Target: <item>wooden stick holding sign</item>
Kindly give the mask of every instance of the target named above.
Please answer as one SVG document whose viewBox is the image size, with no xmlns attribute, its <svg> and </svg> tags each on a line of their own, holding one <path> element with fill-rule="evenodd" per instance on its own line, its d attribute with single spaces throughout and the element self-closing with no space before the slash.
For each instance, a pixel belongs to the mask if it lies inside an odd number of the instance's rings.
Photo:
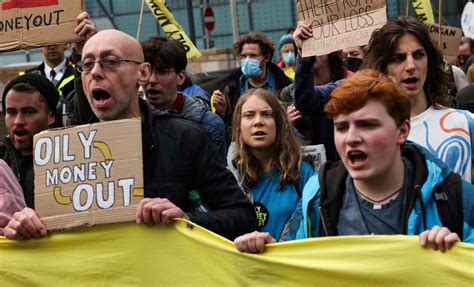
<svg viewBox="0 0 474 287">
<path fill-rule="evenodd" d="M 439 4 L 438 9 L 438 25 L 439 31 L 441 31 L 442 27 L 442 0 L 438 0 Z M 442 37 L 440 32 L 439 34 L 438 42 L 438 46 L 441 50 L 442 46 Z"/>
<path fill-rule="evenodd" d="M 138 42 L 139 40 L 140 34 L 142 22 L 143 17 L 144 9 L 145 0 L 142 0 L 141 8 L 139 18 L 137 34 L 136 38 Z"/>
</svg>

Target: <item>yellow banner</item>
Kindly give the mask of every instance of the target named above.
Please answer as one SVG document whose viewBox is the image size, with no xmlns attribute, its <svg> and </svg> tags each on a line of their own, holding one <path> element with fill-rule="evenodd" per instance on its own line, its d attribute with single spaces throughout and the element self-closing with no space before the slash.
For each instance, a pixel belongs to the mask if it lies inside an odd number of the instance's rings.
<svg viewBox="0 0 474 287">
<path fill-rule="evenodd" d="M 313 239 L 271 244 L 264 254 L 246 254 L 238 252 L 231 242 L 198 226 L 180 220 L 171 225 L 153 227 L 131 223 L 126 223 L 97 226 L 80 230 L 57 232 L 48 237 L 39 240 L 15 241 L 0 238 L 0 286 L 175 286 L 262 286 L 271 285 L 294 286 L 379 286 L 383 285 L 402 286 L 471 286 L 474 281 L 474 245 L 459 243 L 446 253 L 420 247 L 416 236 L 356 236 Z"/>
<path fill-rule="evenodd" d="M 413 7 L 418 19 L 419 19 L 424 22 L 431 24 L 435 24 L 432 6 L 430 0 L 413 0 L 412 3 Z"/>
<path fill-rule="evenodd" d="M 201 57 L 200 51 L 196 48 L 192 42 L 186 34 L 184 30 L 176 20 L 171 12 L 167 7 L 166 0 L 145 0 L 152 13 L 168 37 L 181 43 L 184 47 L 186 51 L 188 59 Z"/>
</svg>

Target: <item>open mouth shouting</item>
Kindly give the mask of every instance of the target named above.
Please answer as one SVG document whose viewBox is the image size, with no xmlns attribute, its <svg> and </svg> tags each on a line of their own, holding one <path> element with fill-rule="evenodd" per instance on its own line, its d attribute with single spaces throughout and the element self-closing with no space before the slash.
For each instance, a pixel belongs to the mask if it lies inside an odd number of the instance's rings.
<svg viewBox="0 0 474 287">
<path fill-rule="evenodd" d="M 351 168 L 355 169 L 360 168 L 366 163 L 368 158 L 367 154 L 361 151 L 357 150 L 355 150 L 347 152 L 347 156 L 348 162 Z"/>
<path fill-rule="evenodd" d="M 162 94 L 160 90 L 153 88 L 151 88 L 146 90 L 146 96 L 149 100 L 153 100 L 159 98 L 161 94 Z"/>
<path fill-rule="evenodd" d="M 28 140 L 29 135 L 28 131 L 27 131 L 23 129 L 14 129 L 13 132 L 14 139 L 15 141 L 20 143 L 24 142 Z"/>
<path fill-rule="evenodd" d="M 419 78 L 414 76 L 410 76 L 403 79 L 402 82 L 403 86 L 410 90 L 416 88 L 419 81 Z"/>
<path fill-rule="evenodd" d="M 110 103 L 111 97 L 110 93 L 104 89 L 100 88 L 94 88 L 92 91 L 92 97 L 96 107 L 99 108 L 103 108 L 107 106 Z"/>
</svg>

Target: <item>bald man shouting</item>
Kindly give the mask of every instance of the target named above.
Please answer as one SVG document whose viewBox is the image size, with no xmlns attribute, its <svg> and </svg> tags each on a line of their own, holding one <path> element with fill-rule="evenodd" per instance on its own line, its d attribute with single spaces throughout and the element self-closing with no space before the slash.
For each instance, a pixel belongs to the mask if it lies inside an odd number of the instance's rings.
<svg viewBox="0 0 474 287">
<path fill-rule="evenodd" d="M 222 159 L 217 156 L 218 150 L 204 130 L 197 128 L 190 122 L 159 111 L 153 111 L 149 104 L 138 97 L 138 86 L 146 83 L 151 73 L 150 64 L 145 62 L 141 46 L 134 38 L 118 30 L 104 30 L 91 37 L 85 44 L 82 51 L 82 61 L 78 62 L 77 66 L 82 78 L 84 93 L 94 113 L 102 121 L 142 117 L 142 135 L 143 167 L 145 187 L 145 197 L 140 203 L 137 209 L 136 220 L 137 224 L 168 224 L 175 218 L 186 218 L 231 240 L 240 235 L 256 230 L 256 218 L 253 206 L 241 190 L 233 176 L 226 168 Z M 38 238 L 46 235 L 46 228 L 33 209 L 26 208 L 19 212 L 15 213 L 4 231 L 6 237 L 15 239 Z M 189 212 L 188 193 L 192 190 L 198 190 L 204 203 L 211 208 L 209 212 Z"/>
</svg>

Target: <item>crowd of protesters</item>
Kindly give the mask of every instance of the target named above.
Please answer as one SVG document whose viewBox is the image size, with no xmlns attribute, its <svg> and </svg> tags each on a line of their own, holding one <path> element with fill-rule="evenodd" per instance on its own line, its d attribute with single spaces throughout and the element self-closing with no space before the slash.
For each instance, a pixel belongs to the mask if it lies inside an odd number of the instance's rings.
<svg viewBox="0 0 474 287">
<path fill-rule="evenodd" d="M 266 243 L 323 236 L 385 234 L 419 235 L 419 244 L 444 251 L 459 241 L 474 243 L 474 196 L 472 158 L 474 146 L 473 86 L 467 81 L 474 57 L 472 39 L 462 39 L 457 63 L 447 64 L 439 50 L 433 43 L 424 24 L 413 17 L 400 17 L 391 20 L 375 32 L 366 46 L 357 46 L 319 56 L 302 57 L 303 41 L 312 37 L 312 27 L 303 21 L 280 38 L 277 49 L 279 60 L 274 64 L 275 45 L 265 33 L 251 32 L 233 44 L 233 54 L 241 62 L 216 91 L 206 91 L 194 83 L 192 75 L 186 73 L 186 53 L 182 44 L 156 35 L 141 43 L 119 30 L 97 31 L 88 14 L 84 12 L 78 15 L 76 33 L 85 40 L 72 44 L 73 55 L 67 60 L 62 53 L 53 61 L 49 59 L 48 49 L 64 51 L 62 46 L 44 48 L 45 63 L 7 83 L 3 93 L 2 102 L 8 134 L 0 143 L 0 234 L 12 239 L 40 238 L 47 235 L 46 227 L 36 212 L 34 198 L 33 135 L 52 127 L 140 117 L 142 122 L 144 197 L 139 203 L 136 214 L 136 224 L 170 224 L 174 218 L 184 218 L 234 241 L 238 250 L 245 252 L 264 252 Z M 196 189 L 208 210 L 203 212 L 193 210 L 188 200 L 188 193 Z"/>
</svg>

